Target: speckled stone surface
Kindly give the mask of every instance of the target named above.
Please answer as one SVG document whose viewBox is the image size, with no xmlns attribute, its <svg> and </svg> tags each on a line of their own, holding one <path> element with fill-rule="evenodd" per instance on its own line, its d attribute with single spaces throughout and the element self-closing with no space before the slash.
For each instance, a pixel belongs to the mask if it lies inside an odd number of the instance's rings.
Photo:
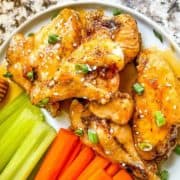
<svg viewBox="0 0 180 180">
<path fill-rule="evenodd" d="M 138 11 L 144 14 L 152 19 L 162 26 L 167 32 L 172 35 L 174 39 L 180 46 L 180 0 L 111 0 L 111 2 L 121 3 Z M 0 45 L 7 39 L 11 32 L 17 28 L 20 24 L 33 15 L 43 10 L 44 10 L 53 5 L 60 4 L 60 3 L 73 1 L 73 0 L 0 0 Z M 110 0 L 103 0 L 108 1 Z M 74 0 L 75 1 L 79 0 Z"/>
</svg>

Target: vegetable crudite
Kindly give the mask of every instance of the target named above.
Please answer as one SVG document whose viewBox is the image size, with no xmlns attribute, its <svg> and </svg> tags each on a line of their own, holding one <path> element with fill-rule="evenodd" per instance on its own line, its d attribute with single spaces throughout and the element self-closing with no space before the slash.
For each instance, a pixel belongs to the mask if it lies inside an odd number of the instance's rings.
<svg viewBox="0 0 180 180">
<path fill-rule="evenodd" d="M 82 180 L 87 179 L 94 180 L 98 180 L 104 178 L 108 180 L 123 178 L 123 180 L 132 180 L 131 175 L 117 163 L 112 163 L 107 159 L 98 155 L 88 146 L 84 145 L 79 141 L 79 137 L 71 132 L 70 130 L 60 129 L 56 138 L 46 155 L 34 180 L 40 180 L 42 179 L 47 180 L 51 179 L 52 180 L 58 179 L 59 180 L 75 180 L 73 179 Z M 60 155 L 60 154 L 56 152 L 60 152 L 63 151 L 64 153 Z M 63 141 L 67 139 L 69 141 Z M 72 149 L 72 145 L 74 146 Z"/>
<path fill-rule="evenodd" d="M 44 154 L 54 138 L 56 134 L 54 130 L 49 125 L 44 122 L 44 116 L 39 108 L 31 104 L 26 94 L 23 92 L 18 96 L 11 102 L 4 107 L 0 109 L 0 132 L 1 136 L 0 137 L 0 154 L 1 158 L 0 165 L 0 179 L 27 179 L 37 164 Z"/>
</svg>

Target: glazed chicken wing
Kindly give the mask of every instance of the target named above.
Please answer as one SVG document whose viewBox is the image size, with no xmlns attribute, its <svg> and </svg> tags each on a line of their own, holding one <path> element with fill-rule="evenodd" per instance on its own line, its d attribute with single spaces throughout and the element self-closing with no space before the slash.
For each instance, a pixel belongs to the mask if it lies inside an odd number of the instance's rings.
<svg viewBox="0 0 180 180">
<path fill-rule="evenodd" d="M 104 156 L 111 158 L 113 161 L 117 161 L 122 163 L 126 163 L 137 167 L 141 167 L 143 166 L 141 160 L 139 159 L 133 144 L 132 136 L 131 131 L 128 125 L 123 126 L 119 126 L 109 122 L 110 126 L 108 124 L 106 120 L 104 119 L 99 118 L 91 113 L 86 105 L 85 106 L 76 100 L 74 100 L 71 105 L 70 109 L 70 113 L 71 121 L 73 129 L 81 129 L 84 131 L 84 135 L 82 139 L 83 141 Z M 99 145 L 93 144 L 88 140 L 87 134 L 87 130 L 89 129 L 93 129 L 97 133 L 99 140 Z M 116 131 L 120 131 L 120 134 L 119 132 L 117 133 Z M 123 136 L 120 135 L 123 134 Z M 128 139 L 127 141 L 125 140 Z"/>
<path fill-rule="evenodd" d="M 180 97 L 178 96 L 176 84 L 176 78 L 172 70 L 167 62 L 156 51 L 150 50 L 144 50 L 140 55 L 138 59 L 138 83 L 141 83 L 144 87 L 144 93 L 141 95 L 135 95 L 136 110 L 133 123 L 134 133 L 134 137 L 137 145 L 137 149 L 142 158 L 146 160 L 151 160 L 163 156 L 167 156 L 169 151 L 174 147 L 177 133 L 176 125 L 180 124 Z"/>
<path fill-rule="evenodd" d="M 100 118 L 94 115 L 89 109 L 89 105 L 86 103 L 81 103 L 77 100 L 73 100 L 70 109 L 70 114 L 71 122 L 73 130 L 79 129 L 83 130 L 83 135 L 81 139 L 84 143 L 91 147 L 103 156 L 113 161 L 128 165 L 129 168 L 133 170 L 133 174 L 138 178 L 143 179 L 149 179 L 154 180 L 159 178 L 155 175 L 156 169 L 156 164 L 153 170 L 148 170 L 150 166 L 144 163 L 140 158 L 135 148 L 131 130 L 130 126 L 128 124 L 124 125 L 120 125 L 116 124 L 110 119 Z M 94 143 L 89 140 L 88 132 L 91 131 L 95 132 L 98 138 L 98 143 Z M 152 163 L 151 166 L 152 168 Z"/>
<path fill-rule="evenodd" d="M 117 43 L 112 41 L 109 37 L 104 31 L 100 31 L 91 36 L 87 41 L 80 45 L 77 49 L 73 51 L 71 55 L 67 58 L 62 59 L 58 66 L 56 71 L 53 75 L 53 78 L 49 81 L 35 81 L 34 85 L 31 90 L 31 98 L 32 102 L 36 104 L 42 99 L 50 96 L 50 100 L 54 102 L 74 97 L 83 98 L 91 100 L 103 101 L 108 101 L 110 97 L 109 93 L 113 93 L 118 90 L 119 82 L 119 78 L 118 71 L 124 67 L 124 62 L 123 55 L 121 49 Z M 108 71 L 111 72 L 111 76 L 107 77 Z M 94 78 L 95 73 L 96 71 L 96 77 Z"/>
<path fill-rule="evenodd" d="M 54 73 L 57 71 L 60 62 L 63 57 L 69 56 L 74 49 L 79 45 L 83 36 L 83 28 L 81 23 L 77 12 L 73 10 L 68 9 L 64 9 L 56 18 L 47 25 L 43 27 L 40 31 L 36 33 L 32 36 L 26 37 L 21 34 L 16 34 L 11 41 L 7 53 L 8 65 L 8 69 L 13 75 L 13 79 L 20 85 L 25 88 L 26 92 L 30 92 L 33 85 L 34 79 L 38 79 L 38 81 L 45 82 L 50 81 L 54 77 Z M 49 36 L 53 35 L 58 35 L 58 40 L 56 44 L 48 44 Z M 34 78 L 29 80 L 28 76 L 28 72 L 34 72 Z"/>
<path fill-rule="evenodd" d="M 138 54 L 140 50 L 141 46 L 141 39 L 140 34 L 138 30 L 137 24 L 135 20 L 131 15 L 127 14 L 121 14 L 117 16 L 115 16 L 111 18 L 104 16 L 103 15 L 102 11 L 93 11 L 89 12 L 85 12 L 81 14 L 81 19 L 85 19 L 83 22 L 84 26 L 86 27 L 86 31 L 89 33 L 93 33 L 99 29 L 104 29 L 108 30 L 111 35 L 111 37 L 115 42 L 119 42 L 124 54 L 125 58 L 125 62 L 127 63 L 133 60 Z"/>
<path fill-rule="evenodd" d="M 84 13 L 69 9 L 63 9 L 58 16 L 31 37 L 25 37 L 21 34 L 17 34 L 11 42 L 7 53 L 8 63 L 8 69 L 13 75 L 13 79 L 24 88 L 30 94 L 31 100 L 34 104 L 37 104 L 45 99 L 50 103 L 55 103 L 62 100 L 74 97 L 95 100 L 103 104 L 109 101 L 112 94 L 118 90 L 120 78 L 118 72 L 122 70 L 126 62 L 130 61 L 138 54 L 140 44 L 139 35 L 135 21 L 130 15 L 122 15 L 106 20 L 102 12 L 98 11 Z M 136 53 L 133 52 L 132 56 L 127 55 L 128 49 L 133 47 L 136 49 Z M 126 37 L 126 29 L 129 34 L 129 41 Z M 108 24 L 114 24 L 114 27 L 109 26 Z M 89 22 L 90 18 L 94 22 Z M 99 15 L 99 19 L 95 18 Z"/>
</svg>

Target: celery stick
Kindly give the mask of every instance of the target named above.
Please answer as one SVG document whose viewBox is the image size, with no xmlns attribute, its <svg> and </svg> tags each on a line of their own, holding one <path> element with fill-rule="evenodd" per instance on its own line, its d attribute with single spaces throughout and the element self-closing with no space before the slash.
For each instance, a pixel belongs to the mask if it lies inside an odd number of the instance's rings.
<svg viewBox="0 0 180 180">
<path fill-rule="evenodd" d="M 0 140 L 3 136 L 8 130 L 16 121 L 16 120 L 20 115 L 25 108 L 25 107 L 28 102 L 27 100 L 24 105 L 24 106 L 21 106 L 17 111 L 12 114 L 4 121 L 0 124 Z"/>
<path fill-rule="evenodd" d="M 29 118 L 31 117 L 31 119 L 36 120 L 42 121 L 44 120 L 44 116 L 41 110 L 37 107 L 31 104 L 31 102 L 27 99 L 24 103 L 24 105 L 19 107 L 19 108 L 4 121 L 0 124 L 0 140 L 4 134 L 13 124 L 17 118 L 21 113 L 24 110 L 22 109 L 28 108 L 29 110 L 27 115 L 25 116 Z"/>
<path fill-rule="evenodd" d="M 5 166 L 9 161 L 16 150 L 27 135 L 27 134 L 31 129 L 36 121 L 32 120 L 31 117 L 28 117 L 27 114 L 29 114 L 29 109 L 24 109 L 23 111 L 12 126 L 10 127 L 1 139 L 0 142 L 0 158 L 1 156 L 0 165 L 0 172 L 2 171 Z"/>
<path fill-rule="evenodd" d="M 31 104 L 30 100 L 29 103 L 27 106 L 27 109 L 28 107 L 31 111 L 34 117 L 34 120 L 44 121 L 45 119 L 43 114 L 40 108 Z"/>
<path fill-rule="evenodd" d="M 21 180 L 25 180 L 29 176 L 31 172 L 42 156 L 52 141 L 55 136 L 55 131 L 50 128 L 44 123 L 40 121 L 34 121 L 36 122 L 36 126 L 35 126 L 19 148 L 14 155 L 0 176 L 0 179 L 7 180 L 11 179 L 12 180 L 17 180 L 15 179 Z"/>
<path fill-rule="evenodd" d="M 14 101 L 10 103 L 5 106 L 4 108 L 0 109 L 0 124 L 9 116 L 19 108 L 24 105 L 24 102 L 27 101 L 28 98 L 26 94 L 25 93 L 21 93 L 17 98 L 14 99 L 16 100 L 12 100 Z"/>
<path fill-rule="evenodd" d="M 44 159 L 46 152 L 45 152 L 34 168 L 31 172 L 27 179 L 28 180 L 34 180 L 36 175 L 37 175 L 38 172 Z M 46 151 L 47 151 L 47 150 L 46 149 Z"/>
<path fill-rule="evenodd" d="M 55 134 L 56 135 L 54 131 L 50 130 L 42 141 L 38 148 L 36 150 L 34 147 L 34 151 L 31 151 L 31 154 L 26 158 L 26 162 L 23 164 L 21 164 L 21 168 L 18 172 L 17 170 L 17 174 L 15 175 L 15 179 L 27 179 L 27 178 L 31 173 L 33 169 L 43 155 L 46 151 L 49 146 L 54 138 L 55 138 Z"/>
</svg>

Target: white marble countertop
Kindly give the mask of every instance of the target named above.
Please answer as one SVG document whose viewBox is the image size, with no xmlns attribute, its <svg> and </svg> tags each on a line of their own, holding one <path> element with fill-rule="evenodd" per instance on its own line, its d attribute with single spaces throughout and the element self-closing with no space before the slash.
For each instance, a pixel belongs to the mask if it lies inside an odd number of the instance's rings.
<svg viewBox="0 0 180 180">
<path fill-rule="evenodd" d="M 180 0 L 111 0 L 111 2 L 114 2 L 123 4 L 136 10 L 144 14 L 152 19 L 162 26 L 167 32 L 172 35 L 174 39 L 180 46 Z M 74 0 L 0 0 L 0 45 L 7 39 L 11 32 L 15 29 L 28 18 L 37 13 L 43 10 L 48 8 L 50 6 L 62 3 L 63 2 L 67 2 L 72 1 Z M 103 0 L 106 1 L 110 1 L 108 0 Z M 75 0 L 73 1 L 77 1 L 79 0 Z"/>
</svg>

